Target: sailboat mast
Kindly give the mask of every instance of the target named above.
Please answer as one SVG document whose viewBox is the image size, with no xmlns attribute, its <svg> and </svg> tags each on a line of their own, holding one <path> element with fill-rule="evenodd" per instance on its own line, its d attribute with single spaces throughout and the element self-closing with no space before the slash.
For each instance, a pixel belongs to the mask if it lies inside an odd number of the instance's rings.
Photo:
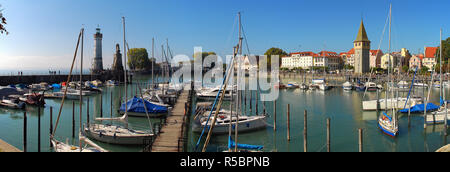
<svg viewBox="0 0 450 172">
<path fill-rule="evenodd" d="M 170 75 L 168 62 L 169 52 L 169 42 L 167 37 L 166 39 L 166 47 L 167 51 L 166 49 L 167 52 L 165 58 L 166 56 L 166 66 L 167 64 L 166 72 L 166 76 L 168 79 L 169 82 Z"/>
<path fill-rule="evenodd" d="M 444 101 L 445 99 L 443 92 L 444 88 L 443 90 L 443 82 L 442 71 L 443 63 L 442 58 L 443 60 L 442 53 L 442 29 L 440 29 L 440 66 L 439 64 L 440 68 L 440 99 L 441 97 Z"/>
<path fill-rule="evenodd" d="M 392 117 L 394 122 L 394 126 L 396 126 L 396 117 L 394 103 L 394 93 L 393 88 L 394 84 L 392 80 L 391 73 L 394 71 L 391 71 L 393 66 L 393 62 L 391 60 L 391 56 L 393 61 L 393 57 L 391 54 L 391 34 L 392 16 L 392 4 L 390 4 L 389 17 L 389 38 L 388 53 L 389 65 L 388 69 L 388 73 L 389 81 L 391 85 L 391 103 L 393 115 Z"/>
<path fill-rule="evenodd" d="M 242 13 L 238 12 L 239 24 L 238 23 L 239 31 L 239 40 L 237 50 L 235 54 L 239 57 L 237 62 L 239 63 L 238 66 L 237 85 L 238 83 L 237 90 L 237 96 L 236 94 L 237 99 L 237 103 L 238 109 L 240 111 L 236 111 L 236 115 L 235 134 L 235 152 L 239 151 L 238 150 L 238 145 L 237 147 L 238 139 L 238 135 L 239 115 L 240 115 L 242 111 L 241 106 L 242 100 L 240 87 L 241 83 L 240 84 L 241 78 L 240 80 L 241 74 L 241 67 L 242 42 L 241 31 L 242 27 L 241 22 L 241 14 Z"/>
<path fill-rule="evenodd" d="M 123 33 L 124 49 L 124 69 L 125 69 L 124 73 L 124 77 L 125 99 L 125 114 L 123 115 L 127 115 L 128 109 L 127 101 L 128 97 L 127 84 L 127 57 L 126 40 L 126 34 L 125 21 L 125 17 L 122 17 L 123 23 Z"/>
<path fill-rule="evenodd" d="M 445 114 L 444 121 L 445 135 L 447 136 L 448 114 L 447 103 L 445 91 L 444 86 L 442 79 L 442 72 L 441 74 L 441 81 L 440 85 L 442 90 L 443 90 L 443 95 L 442 99 L 445 101 L 444 104 L 446 113 Z M 440 30 L 440 57 L 442 63 L 442 57 L 443 59 L 442 52 L 442 27 Z M 442 69 L 442 66 L 441 67 Z"/>
<path fill-rule="evenodd" d="M 441 77 L 441 81 L 440 85 L 442 90 L 443 90 L 443 98 L 442 96 L 443 100 L 447 99 L 444 97 L 446 96 L 442 77 L 442 66 L 443 68 L 442 60 L 444 57 L 442 55 L 442 48 L 443 50 L 442 45 L 442 27 L 440 30 L 440 51 L 441 67 L 441 74 L 440 72 Z"/>
<path fill-rule="evenodd" d="M 80 112 L 79 119 L 79 130 L 81 133 L 82 125 L 82 112 L 83 98 L 82 94 L 83 88 L 83 82 L 82 78 L 83 74 L 83 64 L 84 40 L 84 28 L 82 28 L 81 33 L 82 31 L 81 44 L 81 49 L 80 66 L 80 101 L 80 107 L 79 114 Z M 82 143 L 80 139 L 79 141 L 79 147 L 81 153 L 82 149 Z"/>
<path fill-rule="evenodd" d="M 154 38 L 152 38 L 152 85 L 154 85 L 154 64 L 155 60 L 154 55 Z"/>
</svg>

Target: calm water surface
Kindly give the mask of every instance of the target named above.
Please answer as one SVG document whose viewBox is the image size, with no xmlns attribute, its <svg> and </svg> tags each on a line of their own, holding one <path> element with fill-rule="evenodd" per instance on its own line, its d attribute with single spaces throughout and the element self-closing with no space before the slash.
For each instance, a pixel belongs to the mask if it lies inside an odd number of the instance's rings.
<svg viewBox="0 0 450 172">
<path fill-rule="evenodd" d="M 339 87 L 326 92 L 320 91 L 284 90 L 280 90 L 280 95 L 277 101 L 277 131 L 273 132 L 273 102 L 266 102 L 266 108 L 268 115 L 267 123 L 270 125 L 267 129 L 255 132 L 239 134 L 238 143 L 249 144 L 264 145 L 264 151 L 295 152 L 303 152 L 303 138 L 304 110 L 308 111 L 308 151 L 315 152 L 321 152 L 326 151 L 326 119 L 331 117 L 331 151 L 340 152 L 354 152 L 358 151 L 358 128 L 364 129 L 363 137 L 364 145 L 364 151 L 371 152 L 423 152 L 434 151 L 448 143 L 443 134 L 444 130 L 444 125 L 430 125 L 424 130 L 424 122 L 422 114 L 413 114 L 411 118 L 411 127 L 408 127 L 408 118 L 407 114 L 400 114 L 399 127 L 399 135 L 395 139 L 383 134 L 377 126 L 378 113 L 374 112 L 362 112 L 362 100 L 377 99 L 376 98 L 376 92 L 372 93 L 367 93 L 365 98 L 363 99 L 364 93 L 355 91 L 344 91 Z M 228 135 L 223 136 L 216 136 L 212 138 L 208 151 L 221 151 L 227 149 Z M 193 152 L 200 134 L 190 132 L 190 150 Z M 287 104 L 290 104 L 290 129 L 291 141 L 287 142 L 287 109 Z M 431 98 L 434 103 L 438 105 L 439 99 L 439 89 L 433 88 Z M 281 79 L 284 83 L 295 81 L 300 84 L 302 79 Z M 247 114 L 250 114 L 249 109 L 250 93 L 247 91 Z M 415 90 L 417 95 L 423 95 L 423 88 Z M 261 101 L 259 104 L 259 112 L 263 112 L 263 106 Z M 407 97 L 408 92 L 398 94 L 403 97 Z M 253 96 L 253 107 L 255 106 L 255 96 Z M 225 102 L 224 107 L 229 107 L 229 103 Z M 379 96 L 384 99 L 384 92 Z M 253 116 L 255 112 L 253 108 Z"/>
<path fill-rule="evenodd" d="M 266 102 L 265 104 L 268 115 L 267 121 L 269 125 L 267 129 L 249 133 L 239 134 L 238 143 L 264 145 L 264 151 L 303 152 L 303 116 L 304 110 L 308 110 L 308 151 L 315 152 L 321 152 L 326 151 L 326 119 L 331 117 L 331 151 L 358 151 L 358 128 L 364 128 L 364 151 L 399 152 L 423 152 L 434 151 L 448 143 L 443 134 L 444 125 L 429 125 L 425 130 L 423 126 L 424 121 L 422 115 L 416 114 L 411 117 L 411 127 L 408 127 L 408 121 L 407 114 L 400 115 L 399 128 L 400 132 L 398 138 L 392 138 L 382 133 L 377 126 L 377 112 L 362 112 L 363 93 L 354 91 L 347 92 L 338 87 L 331 90 L 326 92 L 318 91 L 281 90 L 277 103 L 277 131 L 273 132 L 273 102 Z M 0 107 L 0 138 L 18 148 L 23 149 L 23 111 L 11 110 Z M 110 109 L 111 92 L 113 97 L 112 107 L 113 111 L 112 116 L 117 117 L 117 110 L 119 106 L 119 98 L 124 96 L 124 89 L 122 85 L 117 87 L 103 87 L 103 93 L 89 97 L 90 101 L 90 116 L 92 122 L 93 116 L 100 117 L 100 96 L 103 96 L 103 117 L 111 116 Z M 61 101 L 57 99 L 46 99 L 47 106 L 41 110 L 41 151 L 53 151 L 49 146 L 49 119 L 50 106 L 53 107 L 53 121 L 55 123 Z M 60 121 L 56 134 L 56 138 L 61 141 L 77 144 L 78 137 L 72 138 L 72 100 L 65 102 Z M 37 151 L 37 132 L 38 112 L 37 108 L 29 106 L 27 110 L 28 116 L 28 151 Z M 212 136 L 208 151 L 221 151 L 226 149 L 228 135 Z M 129 117 L 129 127 L 133 129 L 150 130 L 149 121 L 145 118 L 137 118 Z M 141 151 L 143 146 L 122 146 L 98 143 L 103 147 L 111 151 Z M 286 105 L 290 103 L 291 119 L 291 141 L 287 142 Z M 200 134 L 189 132 L 188 151 L 193 151 Z M 79 101 L 75 101 L 76 134 L 79 126 Z M 134 80 L 140 82 L 151 82 L 151 76 L 135 76 Z M 431 98 L 436 104 L 439 100 L 438 89 L 433 89 Z M 83 122 L 86 122 L 87 99 L 83 101 Z M 137 84 L 128 86 L 129 96 L 134 94 Z M 255 110 L 250 114 L 249 110 L 250 92 L 247 92 L 247 114 L 253 115 Z M 365 99 L 376 99 L 376 93 L 367 93 Z M 301 84 L 301 79 L 284 79 L 283 82 L 295 81 Z M 150 122 L 155 125 L 161 121 L 153 118 Z M 259 112 L 263 112 L 263 103 L 259 102 Z M 423 95 L 422 89 L 417 89 L 416 94 Z M 229 102 L 224 102 L 223 107 L 229 108 Z M 253 95 L 253 107 L 254 108 L 256 99 Z M 407 93 L 400 93 L 405 98 Z M 380 97 L 384 97 L 383 92 Z"/>
</svg>

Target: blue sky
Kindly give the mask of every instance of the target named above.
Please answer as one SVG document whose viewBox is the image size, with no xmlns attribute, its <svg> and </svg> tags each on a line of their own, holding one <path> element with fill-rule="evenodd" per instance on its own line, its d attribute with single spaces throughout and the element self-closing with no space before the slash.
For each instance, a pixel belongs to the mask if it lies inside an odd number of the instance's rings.
<svg viewBox="0 0 450 172">
<path fill-rule="evenodd" d="M 324 49 L 340 53 L 351 49 L 362 18 L 369 37 L 372 42 L 372 49 L 378 48 L 389 9 L 389 3 L 393 3 L 392 50 L 406 48 L 415 54 L 425 46 L 436 46 L 439 42 L 439 29 L 444 28 L 444 38 L 449 37 L 450 15 L 448 11 L 450 0 L 340 0 L 225 0 L 31 0 L 0 0 L 4 15 L 8 21 L 7 28 L 10 34 L 0 36 L 0 69 L 69 69 L 75 47 L 77 35 L 83 24 L 86 30 L 85 49 L 85 68 L 90 66 L 93 56 L 93 35 L 97 26 L 101 27 L 104 35 L 103 44 L 103 62 L 105 68 L 111 67 L 115 44 L 120 43 L 122 48 L 122 37 L 121 16 L 127 17 L 127 39 L 131 48 L 147 48 L 150 54 L 152 37 L 156 37 L 156 57 L 160 57 L 162 45 L 168 37 L 171 49 L 176 54 L 192 55 L 195 46 L 202 46 L 204 51 L 214 51 L 223 56 L 231 54 L 233 45 L 237 43 L 237 29 L 236 20 L 237 12 L 241 11 L 243 25 L 248 42 L 250 52 L 254 54 L 263 54 L 269 47 L 279 47 L 288 52 L 301 51 L 320 51 Z M 387 31 L 380 48 L 385 52 L 387 51 Z"/>
</svg>

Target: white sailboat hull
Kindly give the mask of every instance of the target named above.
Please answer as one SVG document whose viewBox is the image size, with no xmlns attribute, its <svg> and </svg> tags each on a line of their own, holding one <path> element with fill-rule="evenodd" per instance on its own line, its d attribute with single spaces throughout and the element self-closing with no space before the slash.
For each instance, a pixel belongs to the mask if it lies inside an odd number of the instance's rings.
<svg viewBox="0 0 450 172">
<path fill-rule="evenodd" d="M 447 121 L 449 118 L 450 120 L 450 112 L 449 110 L 448 115 L 445 110 L 446 109 L 441 108 L 441 110 L 426 115 L 426 123 L 429 124 L 440 124 L 445 122 L 445 115 L 447 115 Z"/>
<path fill-rule="evenodd" d="M 130 130 L 122 128 L 116 128 L 116 126 L 110 126 L 99 124 L 91 124 L 89 128 L 85 127 L 83 131 L 85 136 L 96 140 L 101 142 L 113 144 L 126 145 L 142 145 L 148 140 L 152 139 L 154 136 L 154 134 L 144 133 L 146 132 L 140 131 Z"/>
<path fill-rule="evenodd" d="M 238 132 L 240 133 L 253 131 L 266 128 L 267 124 L 265 121 L 265 116 L 256 116 L 254 117 L 250 117 L 251 119 L 250 120 L 240 121 L 238 124 Z M 228 134 L 229 132 L 229 123 L 217 123 L 214 127 L 212 132 L 215 134 Z M 193 132 L 199 133 L 202 132 L 203 128 L 204 128 L 204 124 L 201 124 L 195 123 L 192 128 Z M 235 123 L 232 123 L 232 131 L 234 134 L 235 130 L 235 126 L 234 128 Z M 208 122 L 211 123 L 211 122 L 212 121 Z"/>
<path fill-rule="evenodd" d="M 399 109 L 403 109 L 406 103 L 407 99 L 405 98 L 399 98 L 395 99 L 387 99 L 387 109 L 393 109 L 391 108 Z M 377 100 L 370 100 L 368 101 L 363 101 L 363 110 L 366 111 L 372 111 L 377 110 Z M 379 105 L 378 110 L 386 110 L 386 99 L 380 99 L 379 101 Z M 416 105 L 420 103 L 419 100 L 413 99 L 408 100 L 411 101 L 411 107 Z M 409 106 L 408 104 L 407 107 Z"/>
</svg>

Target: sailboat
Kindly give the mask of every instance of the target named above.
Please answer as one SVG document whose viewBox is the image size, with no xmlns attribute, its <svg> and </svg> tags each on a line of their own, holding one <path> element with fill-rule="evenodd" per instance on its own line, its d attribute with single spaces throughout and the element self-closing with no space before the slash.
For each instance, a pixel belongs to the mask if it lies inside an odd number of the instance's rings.
<svg viewBox="0 0 450 172">
<path fill-rule="evenodd" d="M 82 117 L 81 119 L 82 113 L 82 106 L 83 104 L 82 99 L 83 101 L 82 94 L 83 89 L 81 86 L 79 91 L 80 95 L 80 114 L 79 119 L 80 123 L 79 140 L 79 145 L 77 146 L 71 145 L 66 142 L 66 143 L 59 141 L 54 137 L 58 124 L 61 114 L 66 96 L 65 94 L 67 93 L 68 87 L 66 87 L 64 93 L 55 126 L 55 128 L 50 137 L 51 143 L 53 147 L 55 152 L 108 152 L 108 151 L 99 146 L 85 137 L 81 131 Z M 78 41 L 74 57 L 68 78 L 67 82 L 70 82 L 70 80 L 78 49 L 78 48 L 80 41 L 80 37 L 82 41 L 81 43 L 80 74 L 80 82 L 82 81 L 83 69 L 83 52 L 84 32 L 84 28 L 82 28 L 78 38 Z M 83 142 L 90 146 L 91 147 L 82 147 Z"/>
<path fill-rule="evenodd" d="M 434 112 L 433 111 L 431 115 L 425 115 L 425 122 L 428 124 L 440 124 L 444 123 L 447 124 L 449 116 L 448 111 L 448 101 L 444 99 L 446 98 L 446 93 L 444 87 L 441 87 L 440 83 L 443 83 L 442 72 L 442 68 L 443 64 L 442 59 L 442 30 L 441 28 L 440 37 L 440 63 L 440 74 L 439 87 L 435 87 L 440 89 L 440 107 L 438 111 Z"/>
<path fill-rule="evenodd" d="M 214 121 L 216 121 L 215 126 L 212 132 L 214 134 L 228 134 L 228 127 L 230 124 L 234 126 L 232 131 L 236 130 L 240 133 L 248 132 L 266 128 L 267 125 L 265 121 L 266 116 L 245 116 L 237 114 L 236 112 L 231 112 L 227 110 L 220 110 L 218 118 Z M 211 126 L 213 120 L 212 117 L 208 118 L 209 112 L 205 112 L 202 116 L 196 119 L 192 128 L 193 132 L 200 133 L 205 126 Z M 235 116 L 239 115 L 239 117 Z M 238 125 L 237 127 L 234 125 Z"/>
<path fill-rule="evenodd" d="M 84 135 L 90 138 L 103 142 L 112 144 L 129 145 L 143 145 L 147 140 L 151 140 L 155 135 L 151 132 L 135 130 L 128 128 L 128 112 L 125 112 L 123 116 L 118 118 L 96 118 L 97 121 L 116 121 L 124 123 L 125 127 L 110 124 L 104 125 L 106 124 L 90 124 L 88 123 L 86 127 L 82 130 Z M 126 100 L 128 95 L 127 90 L 127 77 L 126 62 L 127 56 L 125 45 L 126 47 L 125 34 L 125 17 L 122 17 L 123 21 L 124 41 L 124 63 L 125 71 L 124 69 L 125 81 L 125 98 Z M 144 106 L 144 109 L 148 118 L 148 113 L 147 106 Z M 125 109 L 128 109 L 127 104 L 125 102 Z M 149 124 L 151 128 L 151 124 L 149 120 Z M 141 99 L 143 102 L 144 100 L 142 97 Z"/>
<path fill-rule="evenodd" d="M 389 110 L 386 109 L 386 112 L 379 116 L 378 123 L 379 128 L 386 134 L 393 137 L 396 137 L 398 133 L 398 124 L 397 122 L 395 108 L 392 108 L 392 117 L 385 113 Z M 388 54 L 390 54 L 391 38 L 391 32 L 392 12 L 392 4 L 390 5 L 389 16 L 389 49 Z M 389 59 L 388 76 L 391 81 L 389 82 L 392 83 L 391 72 L 391 58 L 387 58 Z M 392 98 L 393 96 L 393 90 L 391 90 Z M 391 104 L 395 103 L 391 100 Z M 386 97 L 388 97 L 388 94 L 386 94 Z"/>
<path fill-rule="evenodd" d="M 167 115 L 168 111 L 168 106 L 166 105 L 158 105 L 154 103 L 148 101 L 148 100 L 135 97 L 134 97 L 127 102 L 121 105 L 119 112 L 121 114 L 128 113 L 129 116 L 140 117 L 145 117 L 149 114 L 151 114 L 151 117 L 161 117 Z M 145 107 L 148 111 L 147 113 L 145 109 Z"/>
<path fill-rule="evenodd" d="M 222 102 L 225 96 L 225 92 L 221 90 L 226 90 L 230 76 L 232 75 L 235 68 L 234 66 L 237 65 L 238 72 L 237 76 L 242 77 L 241 69 L 242 55 L 242 46 L 241 27 L 242 29 L 240 13 L 238 13 L 239 19 L 239 41 L 238 46 L 234 47 L 233 56 L 232 60 L 224 78 L 221 86 L 217 94 L 213 105 L 210 111 L 204 114 L 200 124 L 203 124 L 200 137 L 197 143 L 195 148 L 197 149 L 200 143 L 202 137 L 205 131 L 208 130 L 208 134 L 202 150 L 204 152 L 205 152 L 211 138 L 212 134 L 220 133 L 224 133 L 228 132 L 230 138 L 231 136 L 232 127 L 235 132 L 235 140 L 234 145 L 237 146 L 237 134 L 240 130 L 265 128 L 266 124 L 265 122 L 266 115 L 264 114 L 260 116 L 244 116 L 239 114 L 242 112 L 241 106 L 242 104 L 241 90 L 237 89 L 236 100 L 236 109 L 235 113 L 226 111 L 221 109 Z M 232 99 L 234 94 L 231 91 L 230 95 Z M 215 113 L 213 117 L 212 115 L 214 110 L 215 108 Z M 235 104 L 232 101 L 231 105 Z M 230 110 L 232 111 L 232 107 Z M 234 89 L 230 90 L 233 91 Z"/>
</svg>

